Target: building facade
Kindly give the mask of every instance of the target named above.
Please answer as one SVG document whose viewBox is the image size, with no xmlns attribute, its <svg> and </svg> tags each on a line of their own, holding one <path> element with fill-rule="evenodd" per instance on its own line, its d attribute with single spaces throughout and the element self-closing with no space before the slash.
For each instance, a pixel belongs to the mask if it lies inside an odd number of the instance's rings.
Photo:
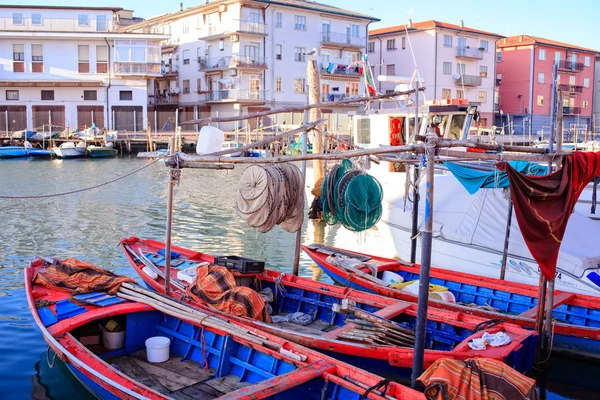
<svg viewBox="0 0 600 400">
<path fill-rule="evenodd" d="M 593 99 L 592 103 L 593 108 L 592 121 L 593 132 L 596 137 L 600 137 L 600 73 L 600 53 L 595 58 L 594 78 L 593 93 Z"/>
<path fill-rule="evenodd" d="M 417 67 L 419 77 L 424 81 L 425 90 L 424 95 L 426 99 L 468 99 L 471 104 L 477 105 L 481 117 L 479 125 L 484 127 L 493 125 L 495 82 L 495 63 L 496 41 L 503 36 L 467 27 L 461 22 L 457 25 L 433 20 L 429 20 L 373 30 L 369 31 L 368 56 L 374 66 L 374 74 L 412 78 Z M 393 90 L 396 84 L 389 82 L 379 82 L 378 90 L 384 92 Z"/>
<path fill-rule="evenodd" d="M 148 93 L 150 106 L 161 111 L 155 126 L 159 131 L 170 121 L 173 110 L 180 109 L 182 121 L 207 116 L 235 116 L 279 107 L 305 104 L 307 100 L 306 61 L 309 57 L 317 57 L 321 70 L 320 79 L 322 100 L 329 101 L 361 95 L 364 89 L 358 64 L 366 47 L 367 25 L 377 19 L 361 14 L 314 2 L 293 0 L 219 0 L 154 18 L 128 27 L 127 32 L 168 34 L 171 38 L 163 43 L 162 54 L 163 76 L 156 78 Z M 322 109 L 325 115 L 338 112 L 346 113 L 350 108 Z M 300 124 L 302 115 L 287 117 L 287 124 Z M 229 130 L 240 129 L 240 124 L 222 124 L 220 128 Z M 252 128 L 261 123 L 268 125 L 270 121 L 249 121 Z M 272 122 L 283 123 L 286 117 L 281 116 L 279 121 Z M 307 56 L 314 48 L 317 54 Z"/>
<path fill-rule="evenodd" d="M 49 130 L 48 125 L 55 131 L 83 129 L 94 124 L 100 128 L 132 131 L 146 129 L 147 94 L 148 78 L 160 75 L 160 41 L 166 39 L 166 35 L 122 33 L 118 31 L 119 13 L 122 9 L 111 7 L 12 6 L 0 5 L 0 116 L 0 130 L 11 132 L 22 130 Z"/>
<path fill-rule="evenodd" d="M 596 51 L 568 44 L 526 35 L 506 37 L 498 42 L 497 59 L 497 79 L 499 83 L 499 92 L 497 118 L 499 125 L 506 125 L 512 121 L 511 129 L 518 134 L 531 134 L 538 135 L 549 132 L 551 118 L 550 114 L 552 99 L 553 66 L 558 63 L 558 83 L 563 94 L 563 119 L 565 131 L 584 130 L 592 130 L 592 103 L 594 88 L 594 76 Z"/>
</svg>

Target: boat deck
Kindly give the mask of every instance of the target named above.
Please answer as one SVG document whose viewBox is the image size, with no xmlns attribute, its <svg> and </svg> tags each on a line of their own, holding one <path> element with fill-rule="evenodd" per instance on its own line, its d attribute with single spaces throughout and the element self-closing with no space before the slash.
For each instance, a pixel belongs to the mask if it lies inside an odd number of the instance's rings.
<svg viewBox="0 0 600 400">
<path fill-rule="evenodd" d="M 161 363 L 151 363 L 146 360 L 146 350 L 141 350 L 134 353 L 110 358 L 105 361 L 116 367 L 119 371 L 152 389 L 162 394 L 175 399 L 187 400 L 196 399 L 213 399 L 250 385 L 248 382 L 239 382 L 239 377 L 235 375 L 229 375 L 222 377 L 214 377 L 214 369 L 204 369 L 198 363 L 188 360 L 182 360 L 181 357 L 171 355 L 170 359 Z"/>
<path fill-rule="evenodd" d="M 301 325 L 291 322 L 287 322 L 273 323 L 272 325 L 279 328 L 287 329 L 294 332 L 302 334 L 308 334 L 317 336 L 321 336 L 328 332 L 341 328 L 335 325 L 331 325 L 324 321 L 320 320 L 314 320 L 313 322 L 305 326 Z"/>
</svg>

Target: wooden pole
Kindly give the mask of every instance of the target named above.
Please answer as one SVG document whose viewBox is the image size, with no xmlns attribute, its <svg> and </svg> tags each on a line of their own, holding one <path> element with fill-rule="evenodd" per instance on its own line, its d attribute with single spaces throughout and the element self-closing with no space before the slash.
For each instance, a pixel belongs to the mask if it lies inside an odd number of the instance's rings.
<svg viewBox="0 0 600 400">
<path fill-rule="evenodd" d="M 415 264 L 416 260 L 416 256 L 418 240 L 418 223 L 419 201 L 420 194 L 418 185 L 419 173 L 418 165 L 414 165 L 413 168 L 413 199 L 412 220 L 411 241 L 411 245 L 410 262 Z"/>
<path fill-rule="evenodd" d="M 173 170 L 169 168 L 169 176 L 167 204 L 166 236 L 165 245 L 165 292 L 168 296 L 170 292 L 170 275 L 171 253 L 172 220 L 173 211 L 174 179 Z M 174 139 L 171 135 L 169 138 L 169 155 L 171 156 L 175 154 L 175 146 Z"/>
<path fill-rule="evenodd" d="M 317 62 L 315 59 L 310 59 L 307 64 L 308 101 L 309 105 L 319 104 L 320 100 L 320 85 L 319 70 Z M 324 163 L 320 160 L 313 160 L 313 182 L 311 182 L 311 187 L 315 187 L 317 182 L 324 177 Z M 323 134 L 319 131 L 315 131 L 315 139 L 313 145 L 313 153 L 324 153 L 324 141 Z M 310 108 L 309 121 L 316 121 L 320 119 L 320 107 Z M 305 117 L 305 124 L 308 122 Z"/>
<path fill-rule="evenodd" d="M 302 223 L 300 227 L 296 233 L 294 250 L 293 269 L 292 271 L 293 275 L 297 276 L 299 272 L 300 250 L 302 235 Z M 302 155 L 307 155 L 307 141 L 308 137 L 306 129 L 303 133 Z M 303 182 L 302 189 L 304 189 L 306 182 L 306 160 L 303 160 L 301 164 L 301 169 Z M 308 119 L 308 113 L 309 112 L 305 111 L 304 116 L 304 122 L 306 126 Z M 304 211 L 302 211 L 303 215 L 303 221 L 304 219 Z"/>
<path fill-rule="evenodd" d="M 500 280 L 504 280 L 505 278 L 507 259 L 509 243 L 512 217 L 513 209 L 513 204 L 511 199 L 509 197 L 508 204 L 508 212 L 506 225 L 505 238 L 501 267 Z"/>
<path fill-rule="evenodd" d="M 433 215 L 433 210 L 435 151 L 436 147 L 435 142 L 437 136 L 433 129 L 430 127 L 427 133 L 426 155 L 427 159 L 426 166 L 426 191 L 424 221 L 424 225 L 422 231 L 422 241 L 418 301 L 417 317 L 415 329 L 415 341 L 413 365 L 411 376 L 411 384 L 414 389 L 417 385 L 417 379 L 422 372 L 424 364 L 424 357 L 428 302 L 429 292 L 432 245 Z"/>
</svg>

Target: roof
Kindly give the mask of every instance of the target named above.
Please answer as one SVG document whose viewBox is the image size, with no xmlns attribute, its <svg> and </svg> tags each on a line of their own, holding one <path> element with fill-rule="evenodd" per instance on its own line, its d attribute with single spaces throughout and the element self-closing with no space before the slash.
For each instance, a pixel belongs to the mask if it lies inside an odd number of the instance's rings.
<svg viewBox="0 0 600 400">
<path fill-rule="evenodd" d="M 503 38 L 504 36 L 498 34 L 476 29 L 449 23 L 433 20 L 429 20 L 412 23 L 412 29 L 408 24 L 388 27 L 384 28 L 369 30 L 369 36 L 373 36 L 405 32 L 406 30 L 411 31 L 438 29 L 445 29 L 490 36 L 499 38 Z"/>
<path fill-rule="evenodd" d="M 267 4 L 265 5 L 275 5 L 303 9 L 353 18 L 362 19 L 366 19 L 375 22 L 380 20 L 380 19 L 361 13 L 328 5 L 306 0 L 250 0 L 251 2 Z M 185 10 L 172 13 L 162 14 L 148 19 L 138 24 L 127 26 L 126 30 L 134 29 L 157 22 L 161 22 L 169 20 L 175 20 L 181 17 L 198 13 L 207 8 L 213 8 L 221 4 L 231 4 L 243 1 L 241 0 L 215 0 L 207 3 L 185 9 Z"/>
<path fill-rule="evenodd" d="M 598 54 L 600 51 L 561 42 L 529 35 L 517 35 L 513 36 L 507 37 L 502 40 L 498 42 L 497 47 L 500 48 L 518 46 L 526 45 L 539 44 L 555 47 L 578 50 Z"/>
<path fill-rule="evenodd" d="M 98 7 L 82 6 L 65 6 L 43 5 L 26 5 L 12 4 L 14 5 L 6 4 L 0 4 L 0 8 L 13 8 L 20 9 L 18 8 L 33 9 L 54 9 L 77 10 L 95 10 L 114 11 L 118 11 L 123 10 L 123 8 L 115 6 Z"/>
</svg>

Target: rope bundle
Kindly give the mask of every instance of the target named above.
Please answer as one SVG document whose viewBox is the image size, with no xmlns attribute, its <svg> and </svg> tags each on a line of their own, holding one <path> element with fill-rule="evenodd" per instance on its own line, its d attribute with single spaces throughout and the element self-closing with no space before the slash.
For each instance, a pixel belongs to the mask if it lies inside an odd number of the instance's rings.
<svg viewBox="0 0 600 400">
<path fill-rule="evenodd" d="M 304 179 L 298 167 L 290 163 L 280 163 L 282 164 L 264 166 L 254 165 L 247 168 L 241 176 L 236 204 L 236 208 L 240 216 L 244 219 L 248 226 L 256 228 L 260 232 L 264 233 L 270 231 L 275 225 L 279 225 L 288 232 L 295 232 L 299 230 L 302 224 L 304 207 Z"/>
<path fill-rule="evenodd" d="M 355 168 L 350 160 L 344 160 L 341 164 L 335 165 L 325 178 L 321 190 L 321 199 L 324 219 L 327 224 L 333 225 L 340 221 L 346 229 L 358 232 L 366 230 L 375 225 L 381 217 L 382 211 L 383 190 L 379 182 L 371 176 Z"/>
</svg>

